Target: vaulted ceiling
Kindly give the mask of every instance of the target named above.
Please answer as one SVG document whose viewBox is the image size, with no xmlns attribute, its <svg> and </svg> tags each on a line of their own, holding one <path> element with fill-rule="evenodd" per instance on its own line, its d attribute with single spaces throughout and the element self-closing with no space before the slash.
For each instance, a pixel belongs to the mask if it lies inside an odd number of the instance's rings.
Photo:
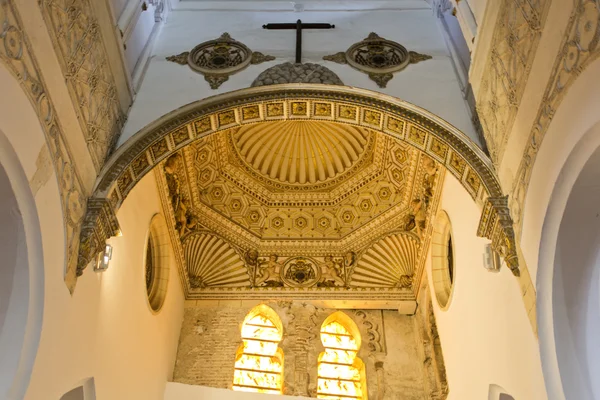
<svg viewBox="0 0 600 400">
<path fill-rule="evenodd" d="M 329 122 L 296 120 L 292 121 L 273 121 L 229 129 L 195 141 L 167 160 L 157 175 L 166 214 L 170 215 L 173 234 L 183 271 L 182 276 L 188 284 L 188 298 L 226 298 L 232 296 L 262 296 L 261 291 L 268 290 L 270 296 L 279 292 L 286 297 L 311 297 L 311 289 L 328 298 L 383 297 L 400 300 L 414 298 L 412 282 L 422 266 L 429 236 L 429 222 L 436 209 L 443 178 L 442 167 L 414 147 L 393 138 L 362 127 Z"/>
</svg>

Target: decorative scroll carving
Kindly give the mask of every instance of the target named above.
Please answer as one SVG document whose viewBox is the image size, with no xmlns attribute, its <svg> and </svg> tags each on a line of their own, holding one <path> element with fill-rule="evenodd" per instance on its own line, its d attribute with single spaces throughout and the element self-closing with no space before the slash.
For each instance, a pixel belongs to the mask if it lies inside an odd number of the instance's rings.
<svg viewBox="0 0 600 400">
<path fill-rule="evenodd" d="M 386 353 L 385 343 L 383 339 L 382 334 L 380 331 L 380 327 L 377 323 L 373 323 L 368 317 L 365 311 L 359 310 L 355 310 L 354 313 L 357 318 L 359 318 L 361 324 L 365 327 L 367 331 L 368 339 L 367 347 L 371 353 Z"/>
<path fill-rule="evenodd" d="M 508 196 L 498 198 L 489 197 L 486 201 L 479 225 L 477 234 L 481 237 L 485 237 L 492 240 L 492 249 L 504 258 L 507 265 L 515 276 L 520 276 L 513 223 L 508 206 Z"/>
<path fill-rule="evenodd" d="M 61 125 L 57 118 L 54 106 L 27 37 L 22 27 L 20 16 L 12 1 L 0 0 L 0 37 L 5 39 L 0 43 L 0 60 L 20 84 L 38 115 L 41 125 L 46 137 L 46 142 L 53 161 L 54 170 L 59 181 L 59 190 L 67 243 L 66 256 L 67 272 L 65 280 L 70 292 L 74 291 L 79 252 L 79 236 L 82 222 L 85 211 L 85 201 L 86 193 L 72 153 L 63 133 Z"/>
<path fill-rule="evenodd" d="M 81 126 L 92 160 L 97 171 L 100 171 L 105 159 L 115 145 L 124 122 L 125 117 L 119 103 L 115 81 L 109 63 L 98 21 L 94 14 L 94 8 L 89 0 L 42 0 L 40 4 L 43 16 L 60 62 L 75 109 L 78 115 Z"/>
<path fill-rule="evenodd" d="M 332 61 L 341 64 L 348 64 L 360 71 L 368 74 L 370 79 L 377 83 L 380 88 L 385 88 L 388 81 L 393 78 L 393 73 L 403 70 L 408 64 L 415 64 L 432 58 L 431 56 L 411 51 L 410 52 L 403 46 L 398 43 L 383 38 L 372 32 L 362 41 L 354 44 L 345 52 L 339 52 L 332 55 L 324 56 L 323 59 L 327 61 Z"/>
<path fill-rule="evenodd" d="M 496 165 L 500 164 L 525 88 L 533 62 L 551 2 L 551 0 L 526 1 L 502 0 L 500 9 L 492 40 L 488 58 L 477 100 L 477 109 L 484 131 L 484 135 L 493 161 Z"/>
<path fill-rule="evenodd" d="M 118 221 L 110 202 L 105 199 L 89 198 L 87 204 L 87 212 L 81 228 L 79 256 L 77 267 L 77 276 L 82 275 L 83 271 L 90 262 L 95 259 L 104 249 L 105 243 L 111 237 L 120 235 L 120 229 Z"/>
<path fill-rule="evenodd" d="M 600 56 L 600 47 L 597 39 L 600 34 L 600 5 L 597 1 L 585 0 L 576 0 L 573 9 L 562 45 L 554 64 L 551 76 L 549 80 L 519 166 L 512 190 L 510 202 L 512 215 L 515 221 L 515 228 L 520 236 L 523 209 L 533 167 L 540 147 L 554 115 L 570 88 L 582 71 Z"/>
<path fill-rule="evenodd" d="M 188 65 L 195 71 L 203 75 L 205 79 L 210 85 L 211 89 L 218 89 L 222 84 L 228 80 L 230 76 L 242 70 L 251 64 L 258 64 L 269 61 L 274 60 L 275 57 L 256 52 L 252 52 L 246 45 L 233 39 L 228 33 L 224 33 L 217 39 L 201 43 L 189 52 L 184 52 L 177 55 L 166 57 L 167 60 L 182 65 Z"/>
</svg>

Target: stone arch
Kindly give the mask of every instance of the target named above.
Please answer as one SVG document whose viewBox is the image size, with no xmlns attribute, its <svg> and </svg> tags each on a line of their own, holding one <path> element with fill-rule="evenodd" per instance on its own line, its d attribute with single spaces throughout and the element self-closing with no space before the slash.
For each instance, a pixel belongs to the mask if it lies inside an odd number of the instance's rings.
<svg viewBox="0 0 600 400">
<path fill-rule="evenodd" d="M 88 203 L 88 212 L 81 237 L 82 245 L 77 269 L 79 274 L 99 250 L 107 238 L 119 231 L 114 214 L 137 182 L 154 167 L 174 153 L 198 139 L 220 131 L 246 125 L 281 120 L 302 120 L 325 121 L 361 127 L 392 136 L 422 151 L 442 165 L 455 176 L 478 204 L 483 204 L 483 214 L 478 234 L 492 239 L 492 246 L 504 256 L 508 266 L 518 276 L 518 265 L 510 216 L 500 184 L 490 160 L 479 147 L 461 132 L 442 119 L 420 108 L 396 98 L 367 90 L 347 87 L 307 84 L 284 84 L 241 90 L 209 98 L 187 105 L 160 118 L 137 133 L 116 151 L 104 167 L 97 181 L 92 199 Z"/>
</svg>

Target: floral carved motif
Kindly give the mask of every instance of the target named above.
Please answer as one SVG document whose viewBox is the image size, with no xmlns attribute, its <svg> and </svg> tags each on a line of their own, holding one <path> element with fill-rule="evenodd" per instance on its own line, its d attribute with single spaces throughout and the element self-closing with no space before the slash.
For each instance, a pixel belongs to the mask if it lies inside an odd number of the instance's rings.
<svg viewBox="0 0 600 400">
<path fill-rule="evenodd" d="M 120 107 L 114 78 L 112 74 L 99 25 L 94 15 L 94 8 L 89 0 L 44 0 L 39 3 L 66 81 L 96 171 L 100 170 L 107 156 L 115 145 L 124 122 L 125 117 Z"/>
<path fill-rule="evenodd" d="M 20 17 L 12 1 L 0 0 L 0 39 L 0 60 L 19 82 L 25 93 L 29 98 L 33 107 L 37 111 L 41 126 L 46 136 L 46 140 L 53 162 L 55 172 L 59 182 L 59 189 L 67 242 L 66 256 L 67 270 L 65 280 L 70 291 L 74 291 L 79 247 L 79 234 L 86 206 L 85 199 L 86 195 L 82 180 L 73 159 L 72 153 L 66 140 L 60 123 L 56 117 L 56 113 L 38 64 L 31 49 L 30 42 L 23 30 Z"/>
<path fill-rule="evenodd" d="M 594 0 L 575 0 L 572 12 L 561 48 L 555 61 L 550 79 L 548 83 L 521 160 L 511 193 L 510 204 L 512 213 L 515 223 L 516 234 L 519 235 L 522 227 L 522 213 L 534 163 L 545 135 L 550 125 L 555 112 L 571 86 L 584 69 L 600 56 L 600 47 L 597 39 L 600 34 L 600 5 Z"/>
<path fill-rule="evenodd" d="M 203 75 L 213 90 L 218 89 L 222 84 L 228 80 L 230 76 L 242 70 L 251 64 L 254 65 L 273 60 L 276 58 L 259 52 L 254 52 L 241 42 L 234 40 L 228 33 L 224 33 L 217 39 L 208 41 L 200 44 L 190 51 L 183 52 L 177 55 L 166 57 L 167 60 L 182 65 L 188 65 L 195 71 Z"/>
</svg>

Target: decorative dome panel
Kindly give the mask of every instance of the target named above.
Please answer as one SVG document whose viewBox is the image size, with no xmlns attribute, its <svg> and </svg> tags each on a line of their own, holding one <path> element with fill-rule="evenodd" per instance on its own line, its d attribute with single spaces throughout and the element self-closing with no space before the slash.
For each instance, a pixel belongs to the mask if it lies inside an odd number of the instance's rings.
<svg viewBox="0 0 600 400">
<path fill-rule="evenodd" d="M 236 148 L 240 157 L 247 165 L 267 178 L 289 184 L 315 184 L 330 180 L 349 170 L 360 161 L 373 134 L 362 128 L 332 124 L 324 122 L 302 121 L 283 121 L 262 125 L 255 125 L 241 128 L 233 135 Z"/>
</svg>

